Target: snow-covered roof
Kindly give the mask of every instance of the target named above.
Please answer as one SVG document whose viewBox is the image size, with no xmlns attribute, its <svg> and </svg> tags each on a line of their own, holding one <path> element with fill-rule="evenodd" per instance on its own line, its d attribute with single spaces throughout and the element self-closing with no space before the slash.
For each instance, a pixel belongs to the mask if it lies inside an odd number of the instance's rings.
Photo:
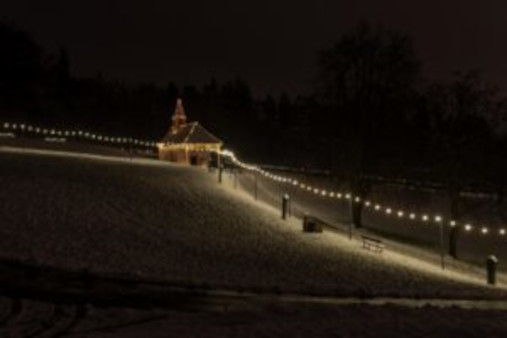
<svg viewBox="0 0 507 338">
<path fill-rule="evenodd" d="M 181 126 L 175 131 L 169 130 L 163 138 L 161 142 L 163 143 L 176 144 L 191 144 L 196 143 L 203 144 L 220 144 L 223 142 L 221 140 L 212 134 L 201 125 L 197 122 L 191 122 L 193 123 L 188 123 Z"/>
</svg>

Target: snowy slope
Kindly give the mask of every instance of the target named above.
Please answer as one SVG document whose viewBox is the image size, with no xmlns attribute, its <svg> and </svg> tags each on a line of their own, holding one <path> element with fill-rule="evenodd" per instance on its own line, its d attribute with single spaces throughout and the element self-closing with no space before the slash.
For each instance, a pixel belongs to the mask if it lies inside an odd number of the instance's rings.
<svg viewBox="0 0 507 338">
<path fill-rule="evenodd" d="M 384 207 L 392 207 L 393 211 L 391 215 L 368 208 L 363 210 L 363 225 L 368 229 L 374 231 L 425 247 L 437 252 L 440 250 L 440 230 L 438 224 L 431 221 L 425 222 L 421 220 L 421 215 L 426 214 L 430 216 L 440 215 L 446 219 L 444 230 L 445 245 L 447 249 L 450 228 L 448 224 L 449 216 L 445 211 L 449 209 L 449 202 L 444 193 L 436 191 L 409 189 L 405 187 L 386 184 L 375 186 L 368 199 L 378 202 Z M 496 205 L 491 200 L 481 196 L 466 195 L 462 197 L 463 219 L 473 224 L 474 230 L 469 233 L 463 231 L 458 239 L 458 255 L 461 260 L 474 263 L 483 267 L 488 255 L 495 254 L 500 260 L 499 269 L 507 272 L 507 236 L 498 235 L 499 229 L 506 228 L 502 215 L 506 206 Z M 339 228 L 345 228 L 350 222 L 350 206 L 347 200 L 319 196 L 301 189 L 265 178 L 259 175 L 258 180 L 259 200 L 275 206 L 279 205 L 283 193 L 289 193 L 293 202 L 293 212 L 300 217 L 306 212 L 318 217 Z M 307 176 L 288 173 L 281 174 L 293 178 L 316 187 L 339 191 L 348 191 L 347 183 L 325 177 Z M 244 172 L 239 177 L 239 181 L 244 189 L 252 192 L 254 183 L 252 173 Z M 407 217 L 411 211 L 420 217 L 416 220 L 411 220 Z M 489 234 L 482 234 L 480 230 L 482 226 L 489 226 Z M 404 210 L 404 215 L 400 218 L 395 214 L 399 209 Z"/>
<path fill-rule="evenodd" d="M 4 148 L 0 152 L 0 252 L 1 256 L 78 270 L 87 269 L 104 274 L 116 274 L 225 288 L 321 294 L 373 296 L 463 297 L 500 296 L 505 292 L 484 286 L 479 282 L 448 271 L 442 272 L 433 265 L 387 251 L 380 255 L 365 252 L 358 243 L 336 234 L 308 235 L 302 233 L 299 221 L 284 222 L 280 219 L 278 210 L 254 202 L 250 196 L 225 184 L 218 185 L 215 175 L 202 169 L 173 165 L 151 160 L 135 160 L 44 152 L 20 151 Z"/>
</svg>

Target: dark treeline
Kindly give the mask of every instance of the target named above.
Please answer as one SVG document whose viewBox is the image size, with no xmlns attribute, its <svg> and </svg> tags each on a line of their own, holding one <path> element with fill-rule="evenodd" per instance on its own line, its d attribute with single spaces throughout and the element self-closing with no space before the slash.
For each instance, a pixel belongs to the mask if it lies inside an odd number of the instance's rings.
<svg viewBox="0 0 507 338">
<path fill-rule="evenodd" d="M 304 167 L 324 168 L 348 178 L 354 191 L 365 196 L 369 189 L 368 177 L 374 175 L 392 178 L 400 177 L 441 182 L 452 196 L 467 188 L 493 189 L 501 200 L 504 196 L 507 141 L 497 128 L 505 114 L 505 103 L 477 72 L 468 71 L 457 73 L 446 83 L 431 83 L 422 77 L 422 64 L 413 50 L 412 40 L 403 34 L 363 25 L 344 35 L 332 46 L 322 51 L 318 64 L 320 74 L 315 93 L 306 97 L 291 98 L 287 95 L 253 98 L 249 86 L 239 78 L 221 84 L 212 79 L 201 87 L 189 86 L 179 87 L 171 83 L 164 87 L 151 84 L 133 84 L 103 78 L 100 74 L 92 78 L 79 78 L 72 74 L 72 61 L 63 47 L 54 55 L 48 54 L 25 32 L 8 22 L 0 25 L 0 107 L 3 120 L 24 121 L 59 127 L 81 127 L 112 135 L 129 135 L 157 140 L 168 128 L 176 97 L 182 96 L 190 120 L 196 120 L 225 141 L 226 146 L 247 161 Z"/>
</svg>

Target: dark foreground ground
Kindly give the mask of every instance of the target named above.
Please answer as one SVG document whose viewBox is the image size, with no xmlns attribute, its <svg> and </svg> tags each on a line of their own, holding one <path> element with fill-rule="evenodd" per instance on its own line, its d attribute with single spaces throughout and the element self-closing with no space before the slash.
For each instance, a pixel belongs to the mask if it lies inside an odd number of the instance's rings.
<svg viewBox="0 0 507 338">
<path fill-rule="evenodd" d="M 77 274 L 55 269 L 46 269 L 9 262 L 0 262 L 0 284 L 2 292 L 0 299 L 0 337 L 450 337 L 505 337 L 507 333 L 507 302 L 498 300 L 473 300 L 466 302 L 455 299 L 432 299 L 328 298 L 305 295 L 273 294 L 265 290 L 233 291 L 223 291 L 195 286 L 183 286 L 169 285 L 162 282 L 124 280 L 120 278 L 104 278 L 88 273 Z"/>
<path fill-rule="evenodd" d="M 394 305 L 376 305 L 354 304 L 345 305 L 281 302 L 267 297 L 263 300 L 239 302 L 231 306 L 224 304 L 207 304 L 176 308 L 166 307 L 150 307 L 140 308 L 110 305 L 94 305 L 90 303 L 60 303 L 21 298 L 0 297 L 0 337 L 452 337 L 505 337 L 507 333 L 505 325 L 507 313 L 503 311 L 479 310 L 464 310 L 453 307 L 445 308 L 426 306 L 419 308 L 410 308 Z"/>
</svg>

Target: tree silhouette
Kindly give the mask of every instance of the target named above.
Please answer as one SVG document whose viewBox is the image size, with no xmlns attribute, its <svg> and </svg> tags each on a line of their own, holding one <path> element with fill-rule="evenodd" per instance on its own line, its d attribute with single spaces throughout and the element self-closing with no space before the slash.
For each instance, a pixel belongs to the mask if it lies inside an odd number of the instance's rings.
<svg viewBox="0 0 507 338">
<path fill-rule="evenodd" d="M 440 180 L 444 183 L 450 202 L 450 214 L 454 220 L 459 221 L 462 217 L 460 205 L 460 195 L 462 191 L 479 186 L 483 188 L 489 184 L 485 179 L 491 175 L 491 166 L 487 165 L 493 158 L 488 158 L 493 142 L 492 129 L 488 122 L 494 111 L 496 104 L 494 93 L 482 80 L 477 72 L 466 72 L 464 73 L 456 73 L 453 81 L 448 84 L 433 85 L 428 91 L 427 96 L 430 103 L 429 108 L 431 112 L 434 126 L 430 139 L 433 156 L 432 166 Z M 449 254 L 456 258 L 457 255 L 457 238 L 461 228 L 459 225 L 451 229 L 449 249 Z"/>
<path fill-rule="evenodd" d="M 404 114 L 414 95 L 414 87 L 418 79 L 420 67 L 412 47 L 411 39 L 396 32 L 379 29 L 373 29 L 367 25 L 361 25 L 355 30 L 342 36 L 332 47 L 322 52 L 320 60 L 321 82 L 320 92 L 325 102 L 333 107 L 328 116 L 326 126 L 335 126 L 342 123 L 347 127 L 339 129 L 340 135 L 335 135 L 328 128 L 327 135 L 334 135 L 326 141 L 337 149 L 334 154 L 330 154 L 332 166 L 345 172 L 349 178 L 350 188 L 354 195 L 365 197 L 369 189 L 369 184 L 364 176 L 369 171 L 381 171 L 381 165 L 390 164 L 396 157 L 388 157 L 399 142 L 397 135 L 403 127 Z M 361 226 L 360 216 L 362 203 L 354 204 L 355 225 Z M 342 163 L 348 164 L 345 168 Z"/>
</svg>

